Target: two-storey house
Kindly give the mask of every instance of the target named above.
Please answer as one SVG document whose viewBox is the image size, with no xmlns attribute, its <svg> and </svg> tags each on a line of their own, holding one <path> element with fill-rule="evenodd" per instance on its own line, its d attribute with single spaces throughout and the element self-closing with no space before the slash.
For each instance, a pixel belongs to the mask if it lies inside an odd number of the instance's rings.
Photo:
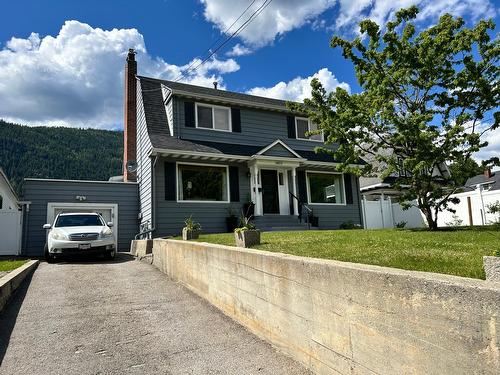
<svg viewBox="0 0 500 375">
<path fill-rule="evenodd" d="M 201 223 L 204 232 L 226 232 L 226 217 L 232 213 L 239 215 L 246 203 L 253 202 L 255 224 L 262 229 L 291 228 L 304 228 L 306 218 L 312 217 L 311 223 L 321 229 L 333 229 L 348 221 L 361 225 L 359 182 L 357 176 L 339 173 L 336 169 L 337 163 L 329 154 L 315 152 L 313 148 L 324 144 L 321 135 L 307 136 L 316 127 L 309 119 L 289 111 L 285 101 L 168 81 L 136 75 L 137 69 L 134 52 L 130 51 L 127 58 L 125 81 L 125 158 L 125 181 L 138 181 L 140 194 L 140 216 L 143 227 L 155 228 L 155 236 L 179 234 L 185 219 L 191 216 Z"/>
</svg>

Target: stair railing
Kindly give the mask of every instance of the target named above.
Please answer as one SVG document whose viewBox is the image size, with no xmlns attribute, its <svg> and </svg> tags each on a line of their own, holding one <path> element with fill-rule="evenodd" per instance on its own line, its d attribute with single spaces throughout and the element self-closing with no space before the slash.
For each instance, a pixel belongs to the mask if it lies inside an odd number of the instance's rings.
<svg viewBox="0 0 500 375">
<path fill-rule="evenodd" d="M 290 196 L 297 201 L 298 205 L 298 219 L 301 224 L 304 217 L 303 213 L 304 209 L 307 213 L 305 216 L 305 223 L 307 223 L 308 227 L 308 229 L 311 229 L 311 218 L 314 217 L 314 213 L 313 209 L 306 204 L 299 198 L 291 192 L 289 192 Z"/>
</svg>

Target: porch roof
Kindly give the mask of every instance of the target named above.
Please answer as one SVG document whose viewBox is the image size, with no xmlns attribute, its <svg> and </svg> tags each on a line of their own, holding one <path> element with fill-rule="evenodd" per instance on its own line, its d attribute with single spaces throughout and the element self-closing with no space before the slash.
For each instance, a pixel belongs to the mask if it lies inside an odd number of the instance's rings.
<svg viewBox="0 0 500 375">
<path fill-rule="evenodd" d="M 166 136 L 161 138 L 156 136 L 152 136 L 153 152 L 160 154 L 183 154 L 187 155 L 192 153 L 203 154 L 217 158 L 222 158 L 248 160 L 253 156 L 257 154 L 263 149 L 263 145 L 251 145 L 195 140 L 187 140 Z M 310 150 L 301 150 L 293 149 L 300 157 L 309 161 L 314 162 L 338 164 L 340 162 L 334 159 L 330 154 L 320 152 L 320 153 Z M 363 164 L 360 160 L 360 164 Z M 279 159 L 278 155 L 276 158 Z"/>
</svg>

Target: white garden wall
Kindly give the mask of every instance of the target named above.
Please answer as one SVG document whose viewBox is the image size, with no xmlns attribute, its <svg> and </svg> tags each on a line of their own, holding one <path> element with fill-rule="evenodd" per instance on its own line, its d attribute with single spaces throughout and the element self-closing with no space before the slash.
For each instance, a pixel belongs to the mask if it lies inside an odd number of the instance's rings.
<svg viewBox="0 0 500 375">
<path fill-rule="evenodd" d="M 400 222 L 406 222 L 406 228 L 417 228 L 425 226 L 420 210 L 416 207 L 412 207 L 407 210 L 403 210 L 399 203 L 393 203 L 390 198 L 377 201 L 362 200 L 362 205 L 365 229 L 370 229 L 393 228 Z"/>
</svg>

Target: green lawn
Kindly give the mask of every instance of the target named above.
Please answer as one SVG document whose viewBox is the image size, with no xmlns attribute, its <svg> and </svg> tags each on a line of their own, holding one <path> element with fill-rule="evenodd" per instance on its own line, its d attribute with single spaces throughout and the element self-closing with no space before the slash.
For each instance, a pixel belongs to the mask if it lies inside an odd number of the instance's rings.
<svg viewBox="0 0 500 375">
<path fill-rule="evenodd" d="M 21 266 L 27 262 L 27 260 L 0 260 L 0 272 L 4 272 L 13 270 Z"/>
<path fill-rule="evenodd" d="M 500 246 L 500 231 L 489 228 L 475 228 L 471 229 L 446 230 L 433 232 L 421 230 L 398 229 L 384 230 L 344 230 L 285 232 L 262 232 L 261 244 L 256 249 L 317 258 L 322 258 L 392 267 L 402 269 L 434 272 L 481 279 L 485 278 L 482 262 L 482 255 L 493 255 Z M 198 241 L 229 245 L 234 246 L 234 235 L 230 233 L 219 234 L 201 235 Z"/>
</svg>

